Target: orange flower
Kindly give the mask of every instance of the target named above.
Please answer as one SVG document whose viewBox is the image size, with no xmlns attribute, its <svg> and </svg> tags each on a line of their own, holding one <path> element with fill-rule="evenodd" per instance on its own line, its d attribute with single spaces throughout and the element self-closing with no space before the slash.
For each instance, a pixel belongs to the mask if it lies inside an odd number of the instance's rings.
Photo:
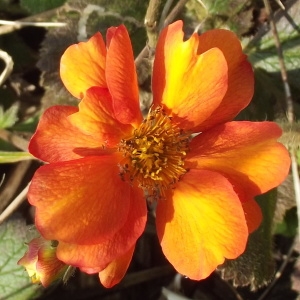
<svg viewBox="0 0 300 300">
<path fill-rule="evenodd" d="M 17 263 L 25 267 L 33 283 L 42 283 L 42 285 L 46 287 L 56 280 L 63 277 L 68 267 L 65 263 L 57 259 L 56 254 L 56 248 L 51 241 L 47 241 L 41 237 L 32 240 L 28 245 L 28 250 L 22 258 Z"/>
<path fill-rule="evenodd" d="M 143 120 L 139 107 L 137 79 L 129 36 L 124 26 L 108 29 L 106 48 L 101 35 L 97 32 L 89 41 L 70 46 L 61 58 L 61 77 L 66 87 L 73 95 L 81 100 L 78 107 L 56 106 L 49 109 L 44 113 L 29 146 L 30 152 L 38 158 L 48 163 L 37 170 L 32 181 L 28 196 L 30 203 L 36 207 L 36 226 L 46 239 L 58 241 L 57 255 L 59 259 L 88 273 L 99 273 L 100 281 L 108 288 L 122 280 L 131 260 L 136 241 L 144 230 L 146 219 L 146 201 L 157 201 L 156 220 L 158 237 L 165 255 L 178 272 L 197 280 L 205 278 L 226 258 L 233 259 L 243 253 L 249 233 L 257 228 L 261 220 L 261 212 L 253 197 L 265 192 L 281 183 L 288 173 L 290 161 L 288 153 L 284 147 L 276 141 L 281 134 L 280 128 L 273 122 L 230 122 L 250 101 L 253 94 L 253 72 L 236 36 L 227 30 L 212 30 L 201 35 L 193 34 L 187 41 L 183 41 L 182 22 L 178 21 L 164 29 L 160 35 L 156 50 L 153 73 L 153 104 L 147 117 Z"/>
</svg>

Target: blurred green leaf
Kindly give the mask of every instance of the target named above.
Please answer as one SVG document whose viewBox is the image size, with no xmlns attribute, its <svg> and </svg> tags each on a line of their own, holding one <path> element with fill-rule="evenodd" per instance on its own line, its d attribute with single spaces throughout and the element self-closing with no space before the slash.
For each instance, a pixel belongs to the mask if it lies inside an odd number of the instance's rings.
<svg viewBox="0 0 300 300">
<path fill-rule="evenodd" d="M 243 36 L 247 32 L 248 32 L 252 25 L 253 13 L 253 6 L 248 4 L 246 0 L 207 0 L 205 1 L 191 0 L 187 2 L 186 7 L 187 13 L 184 14 L 183 19 L 185 19 L 185 27 L 188 27 L 190 22 L 191 26 L 190 30 L 194 30 L 195 24 L 190 20 L 196 16 L 197 22 L 201 24 L 200 29 L 204 31 L 215 28 L 224 28 L 229 29 L 233 31 L 239 36 Z"/>
<path fill-rule="evenodd" d="M 234 1 L 230 0 L 209 0 L 204 2 L 207 8 L 209 13 L 214 14 L 220 14 L 225 13 L 225 14 L 229 13 L 228 6 Z"/>
<path fill-rule="evenodd" d="M 274 272 L 274 263 L 272 253 L 272 243 L 273 221 L 277 195 L 277 191 L 274 189 L 265 194 L 255 197 L 262 210 L 263 216 L 263 220 L 261 226 L 249 236 L 249 238 L 246 250 L 241 256 L 234 260 L 227 260 L 221 267 L 222 277 L 227 280 L 233 280 L 234 286 L 245 286 L 250 285 L 251 290 L 255 290 L 267 284 L 272 279 Z"/>
<path fill-rule="evenodd" d="M 18 113 L 19 105 L 15 104 L 13 105 L 5 111 L 4 110 L 4 109 L 1 105 L 0 108 L 0 128 L 4 129 L 5 128 L 9 128 L 13 126 L 16 122 L 18 119 L 17 115 Z"/>
<path fill-rule="evenodd" d="M 292 237 L 296 235 L 297 233 L 298 228 L 297 209 L 298 208 L 294 207 L 286 212 L 283 222 L 282 221 L 279 225 L 278 223 L 275 231 L 276 234 L 280 234 L 284 235 L 288 237 Z"/>
<path fill-rule="evenodd" d="M 1 151 L 16 151 L 18 150 L 15 146 L 8 142 L 1 139 L 0 140 L 0 147 Z"/>
<path fill-rule="evenodd" d="M 253 63 L 254 67 L 259 67 L 264 69 L 269 72 L 276 72 L 280 71 L 280 66 L 276 48 L 272 44 L 268 47 L 264 47 L 265 45 L 269 45 L 271 41 L 274 43 L 274 38 L 268 36 L 261 42 L 259 50 L 258 47 L 255 52 L 251 53 L 249 59 Z M 282 34 L 280 34 L 282 46 L 283 47 L 284 59 L 287 70 L 293 70 L 300 69 L 300 34 L 292 38 L 291 36 Z"/>
<path fill-rule="evenodd" d="M 8 14 L 10 15 L 23 13 L 23 12 L 20 8 L 18 2 L 17 2 L 13 0 L 0 0 L 0 11 L 2 15 L 6 15 Z"/>
<path fill-rule="evenodd" d="M 275 43 L 275 39 L 269 25 L 266 23 L 262 25 L 254 37 L 242 40 L 247 45 L 243 48 L 255 69 L 255 94 L 249 106 L 240 114 L 239 119 L 247 119 L 257 121 L 272 120 L 280 118 L 285 119 L 286 110 L 285 93 L 282 80 L 279 59 Z M 295 108 L 294 110 L 296 118 L 300 115 L 296 107 L 297 98 L 300 93 L 300 25 L 299 19 L 300 9 L 300 1 L 288 0 L 285 3 L 286 11 L 279 10 L 275 13 L 274 17 L 283 53 L 285 65 L 287 70 L 288 81 L 291 89 L 292 97 L 295 101 Z"/>
<path fill-rule="evenodd" d="M 300 22 L 299 18 L 300 12 L 300 2 L 289 0 L 287 4 L 291 4 L 289 8 L 286 4 L 287 9 L 285 12 L 281 11 L 277 13 L 274 18 L 280 42 L 284 57 L 285 64 L 287 70 L 300 70 Z M 245 50 L 249 55 L 249 59 L 256 68 L 262 68 L 269 72 L 280 72 L 280 66 L 274 37 L 270 27 L 261 27 L 260 31 L 249 43 L 245 48 Z"/>
<path fill-rule="evenodd" d="M 18 123 L 13 126 L 12 126 L 11 130 L 21 132 L 31 132 L 33 133 L 35 131 L 40 118 L 40 114 L 38 114 L 25 120 L 24 122 Z"/>
<path fill-rule="evenodd" d="M 53 9 L 62 5 L 67 1 L 65 0 L 21 0 L 20 2 L 21 6 L 32 14 L 36 14 L 47 10 Z"/>
<path fill-rule="evenodd" d="M 28 275 L 24 268 L 17 265 L 18 260 L 22 257 L 27 250 L 27 246 L 24 243 L 29 241 L 27 240 L 28 230 L 24 220 L 20 219 L 13 219 L 4 223 L 0 227 L 0 299 L 11 300 L 19 300 L 32 299 L 33 296 L 37 294 L 38 286 L 32 284 Z"/>
<path fill-rule="evenodd" d="M 34 159 L 34 158 L 30 153 L 26 152 L 14 152 L 0 151 L 0 163 L 12 163 L 21 161 L 26 160 Z"/>
</svg>

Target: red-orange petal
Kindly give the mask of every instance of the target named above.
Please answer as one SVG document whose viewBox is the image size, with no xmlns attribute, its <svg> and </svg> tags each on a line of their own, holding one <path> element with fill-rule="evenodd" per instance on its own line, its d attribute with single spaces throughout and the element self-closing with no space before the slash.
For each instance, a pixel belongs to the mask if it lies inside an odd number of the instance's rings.
<svg viewBox="0 0 300 300">
<path fill-rule="evenodd" d="M 205 278 L 211 274 L 219 264 L 223 263 L 225 258 L 233 259 L 242 254 L 245 248 L 248 236 L 248 230 L 243 210 L 240 201 L 226 178 L 215 172 L 210 171 L 190 170 L 176 186 L 172 196 L 170 192 L 164 200 L 159 201 L 157 209 L 157 220 L 156 218 L 158 236 L 164 253 L 167 258 L 178 272 L 194 280 L 200 280 Z"/>
<path fill-rule="evenodd" d="M 107 51 L 106 72 L 106 76 L 107 84 L 113 100 L 113 105 L 116 118 L 121 122 L 125 124 L 131 124 L 135 126 L 139 125 L 142 120 L 142 116 L 139 104 L 139 94 L 134 59 L 131 42 L 125 26 L 122 25 L 116 28 L 109 28 L 107 34 L 109 47 Z"/>
<path fill-rule="evenodd" d="M 116 119 L 114 114 L 111 96 L 107 90 L 98 87 L 94 87 L 86 91 L 86 95 L 79 104 L 79 112 L 74 114 L 69 117 L 70 122 L 86 135 L 98 140 L 106 148 L 115 148 L 122 138 L 126 138 L 126 136 L 131 135 L 133 131 L 133 127 L 129 124 L 123 124 Z"/>
<path fill-rule="evenodd" d="M 88 90 L 85 96 L 79 105 L 79 109 L 69 106 L 54 106 L 45 111 L 40 120 L 38 127 L 29 144 L 29 152 L 43 161 L 50 162 L 67 161 L 93 155 L 104 155 L 111 148 L 117 147 L 117 145 L 121 139 L 132 132 L 133 128 L 129 125 L 124 125 L 115 119 L 112 109 L 111 99 L 108 92 L 104 89 L 95 87 Z"/>
<path fill-rule="evenodd" d="M 122 228 L 128 217 L 130 201 L 130 186 L 120 178 L 118 164 L 121 158 L 120 155 L 113 154 L 108 156 L 88 157 L 73 161 L 54 163 L 40 167 L 36 172 L 31 183 L 28 194 L 28 199 L 30 203 L 36 207 L 36 225 L 38 229 L 44 237 L 49 240 L 54 240 L 63 241 L 67 243 L 90 244 L 96 244 L 106 240 Z"/>
<path fill-rule="evenodd" d="M 228 69 L 226 60 L 221 50 L 214 48 L 208 50 L 200 55 L 197 53 L 199 42 L 199 38 L 198 34 L 193 34 L 187 41 L 183 41 L 182 21 L 177 21 L 164 29 L 160 35 L 157 45 L 154 63 L 152 84 L 153 90 L 153 102 L 155 106 L 163 105 L 168 114 L 172 116 L 174 121 L 182 128 L 196 132 L 201 123 L 208 119 L 220 104 L 227 90 Z"/>
<path fill-rule="evenodd" d="M 254 199 L 251 199 L 247 201 L 244 201 L 240 204 L 242 204 L 245 215 L 246 220 L 249 232 L 250 233 L 251 233 L 257 229 L 260 225 L 263 217 L 262 214 L 260 207 Z"/>
<path fill-rule="evenodd" d="M 215 127 L 205 132 L 200 134 L 191 141 L 190 146 L 190 151 L 187 156 L 186 161 L 186 166 L 192 168 L 211 170 L 224 174 L 232 183 L 241 200 L 243 201 L 251 199 L 256 195 L 261 194 L 279 185 L 285 178 L 289 172 L 290 160 L 288 152 L 284 146 L 276 141 L 280 136 L 282 132 L 278 125 L 272 122 L 229 122 Z"/>
<path fill-rule="evenodd" d="M 122 228 L 111 237 L 99 244 L 91 245 L 82 245 L 59 243 L 57 251 L 57 257 L 68 264 L 73 265 L 87 270 L 88 267 L 94 274 L 96 269 L 102 270 L 112 261 L 121 256 L 135 245 L 136 242 L 144 230 L 147 214 L 146 202 L 145 201 L 142 189 L 135 189 L 131 188 L 130 199 L 130 206 L 128 215 L 125 223 Z"/>
<path fill-rule="evenodd" d="M 47 109 L 41 117 L 36 132 L 32 137 L 29 144 L 29 152 L 36 157 L 46 162 L 52 162 L 68 160 L 79 158 L 80 156 L 73 152 L 74 147 L 78 147 L 78 142 L 80 142 L 84 139 L 78 139 L 78 130 L 71 125 L 68 119 L 68 116 L 78 111 L 77 107 L 67 106 L 54 106 Z M 95 144 L 96 148 L 100 146 Z"/>
<path fill-rule="evenodd" d="M 117 284 L 121 281 L 125 274 L 130 264 L 133 254 L 134 250 L 133 246 L 130 250 L 120 257 L 111 262 L 105 269 L 100 272 L 99 273 L 99 277 L 100 281 L 104 287 L 109 288 L 110 288 Z"/>
<path fill-rule="evenodd" d="M 101 34 L 98 32 L 86 42 L 82 42 L 70 46 L 64 53 L 61 58 L 60 67 L 60 76 L 65 86 L 74 97 L 82 99 L 87 89 L 94 86 L 105 88 L 107 87 L 105 75 L 106 53 L 106 47 Z"/>
<path fill-rule="evenodd" d="M 251 64 L 247 60 L 247 56 L 242 51 L 241 43 L 235 34 L 231 31 L 220 29 L 214 29 L 206 32 L 199 36 L 198 54 L 204 53 L 211 48 L 216 47 L 221 50 L 227 62 L 228 68 L 228 89 L 221 103 L 209 118 L 202 123 L 198 130 L 198 131 L 202 131 L 215 125 L 229 121 L 230 121 L 244 108 L 249 104 L 254 92 L 254 77 Z"/>
</svg>

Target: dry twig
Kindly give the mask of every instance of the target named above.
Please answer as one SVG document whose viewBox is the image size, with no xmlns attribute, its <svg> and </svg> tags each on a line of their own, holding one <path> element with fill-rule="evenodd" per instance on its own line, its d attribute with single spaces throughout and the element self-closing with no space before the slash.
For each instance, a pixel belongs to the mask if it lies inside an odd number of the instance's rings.
<svg viewBox="0 0 300 300">
<path fill-rule="evenodd" d="M 2 139 L 5 141 L 10 143 L 19 149 L 24 151 L 27 152 L 28 150 L 28 146 L 29 142 L 16 134 L 11 132 L 4 129 L 0 129 L 0 139 Z"/>
<path fill-rule="evenodd" d="M 29 182 L 28 184 L 21 192 L 10 204 L 3 212 L 0 216 L 0 224 L 1 224 L 17 209 L 22 203 L 26 198 L 29 186 Z"/>
<path fill-rule="evenodd" d="M 164 24 L 163 27 L 164 27 L 172 22 L 177 16 L 181 11 L 185 5 L 188 1 L 189 0 L 179 0 L 179 1 L 176 5 L 163 22 L 162 21 L 162 20 L 159 22 Z M 135 64 L 137 68 L 138 68 L 143 59 L 145 58 L 151 54 L 151 50 L 149 46 L 150 45 L 146 45 L 136 58 L 135 60 Z M 163 28 L 159 28 L 160 30 Z"/>
<path fill-rule="evenodd" d="M 4 209 L 7 205 L 8 205 L 12 198 L 16 193 L 16 192 L 19 188 L 22 181 L 26 173 L 31 165 L 31 161 L 22 161 L 15 165 L 14 169 L 13 170 L 9 175 L 10 175 L 5 183 L 1 188 L 0 199 L 0 214 Z"/>
<path fill-rule="evenodd" d="M 280 65 L 281 75 L 284 87 L 286 103 L 287 115 L 288 122 L 291 124 L 294 122 L 294 111 L 292 98 L 286 69 L 284 59 L 283 53 L 274 18 L 272 10 L 270 5 L 269 0 L 264 0 L 264 4 L 269 18 L 270 24 L 276 47 Z M 294 149 L 290 149 L 293 179 L 294 183 L 295 195 L 297 205 L 298 217 L 298 224 L 300 224 L 300 184 L 297 164 Z M 285 268 L 293 251 L 294 245 L 293 243 L 285 259 L 279 269 L 276 273 L 274 278 L 262 295 L 260 296 L 259 300 L 263 300 L 268 294 L 281 276 L 283 271 Z M 299 240 L 300 238 L 300 234 L 298 229 Z"/>
<path fill-rule="evenodd" d="M 2 85 L 9 76 L 11 73 L 13 69 L 13 60 L 12 58 L 7 52 L 0 50 L 0 59 L 2 59 L 5 63 L 5 67 L 0 76 L 0 86 Z"/>
</svg>

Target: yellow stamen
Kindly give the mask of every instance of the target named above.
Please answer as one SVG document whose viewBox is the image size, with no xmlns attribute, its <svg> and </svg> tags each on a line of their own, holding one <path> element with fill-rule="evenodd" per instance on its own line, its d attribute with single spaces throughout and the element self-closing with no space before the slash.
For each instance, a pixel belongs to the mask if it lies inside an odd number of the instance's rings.
<svg viewBox="0 0 300 300">
<path fill-rule="evenodd" d="M 159 107 L 150 111 L 147 117 L 139 127 L 134 132 L 131 138 L 122 140 L 119 146 L 119 150 L 124 153 L 125 159 L 125 163 L 121 167 L 121 175 L 122 179 L 127 178 L 131 181 L 137 181 L 140 187 L 143 188 L 148 198 L 153 198 L 156 200 L 164 195 L 164 191 L 172 187 L 186 171 L 184 167 L 184 159 L 188 149 L 189 135 L 173 124 L 171 118 L 166 115 L 162 109 Z"/>
</svg>

